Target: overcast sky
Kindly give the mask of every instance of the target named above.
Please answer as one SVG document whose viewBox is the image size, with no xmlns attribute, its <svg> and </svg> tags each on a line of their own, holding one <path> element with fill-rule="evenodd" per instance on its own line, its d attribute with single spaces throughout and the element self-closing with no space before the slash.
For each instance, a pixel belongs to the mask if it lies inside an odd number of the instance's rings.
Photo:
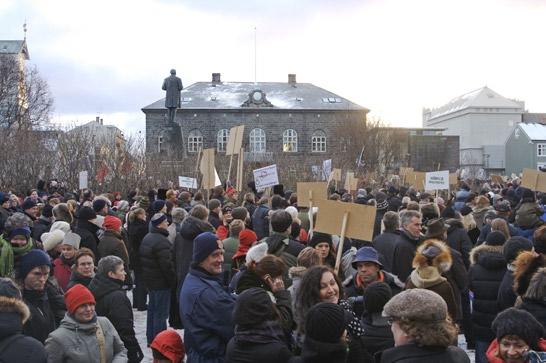
<svg viewBox="0 0 546 363">
<path fill-rule="evenodd" d="M 221 72 L 223 81 L 254 81 L 254 26 L 257 30 L 257 80 L 286 82 L 288 73 L 296 73 L 298 82 L 309 82 L 334 92 L 372 110 L 372 114 L 395 126 L 420 126 L 422 107 L 438 107 L 455 97 L 486 85 L 506 97 L 524 100 L 530 112 L 546 112 L 546 47 L 546 1 L 538 0 L 278 0 L 197 0 L 193 1 L 157 0 L 49 0 L 0 0 L 0 39 L 22 39 L 25 19 L 28 25 L 27 40 L 32 63 L 49 83 L 55 100 L 54 122 L 87 122 L 99 114 L 107 124 L 114 124 L 127 132 L 144 129 L 144 115 L 139 109 L 165 96 L 160 86 L 171 68 L 176 68 L 185 86 L 198 81 L 209 81 L 213 72 Z"/>
</svg>

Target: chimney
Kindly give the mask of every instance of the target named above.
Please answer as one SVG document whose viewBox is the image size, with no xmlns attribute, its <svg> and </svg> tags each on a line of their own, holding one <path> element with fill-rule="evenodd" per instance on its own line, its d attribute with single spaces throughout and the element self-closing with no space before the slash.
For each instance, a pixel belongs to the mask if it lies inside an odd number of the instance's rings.
<svg viewBox="0 0 546 363">
<path fill-rule="evenodd" d="M 291 85 L 295 86 L 296 82 L 296 74 L 288 74 L 288 83 Z"/>
<path fill-rule="evenodd" d="M 101 117 L 100 121 L 100 125 L 103 125 L 103 120 Z"/>
<path fill-rule="evenodd" d="M 96 116 L 96 123 L 99 124 L 100 124 L 100 120 L 99 116 Z"/>
<path fill-rule="evenodd" d="M 215 84 L 220 84 L 221 82 L 221 73 L 212 73 L 212 83 Z"/>
</svg>

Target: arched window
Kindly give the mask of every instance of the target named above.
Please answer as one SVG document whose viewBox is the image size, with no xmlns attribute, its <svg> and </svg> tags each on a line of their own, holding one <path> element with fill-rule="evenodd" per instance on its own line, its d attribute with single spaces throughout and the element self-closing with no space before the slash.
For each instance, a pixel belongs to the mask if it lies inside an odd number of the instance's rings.
<svg viewBox="0 0 546 363">
<path fill-rule="evenodd" d="M 298 146 L 297 133 L 294 129 L 288 129 L 283 132 L 283 152 L 297 152 Z"/>
<path fill-rule="evenodd" d="M 317 130 L 313 132 L 312 137 L 312 152 L 326 152 L 326 134 L 321 130 Z"/>
<path fill-rule="evenodd" d="M 249 137 L 250 145 L 250 152 L 257 153 L 262 153 L 266 151 L 266 137 L 264 129 L 256 128 L 251 130 Z"/>
<path fill-rule="evenodd" d="M 194 129 L 189 132 L 188 141 L 188 152 L 192 153 L 197 152 L 198 152 L 199 148 L 202 148 L 203 144 L 203 138 L 202 134 L 198 129 Z"/>
<path fill-rule="evenodd" d="M 229 130 L 226 129 L 222 129 L 218 131 L 217 136 L 217 148 L 218 152 L 225 152 L 229 136 Z"/>
</svg>

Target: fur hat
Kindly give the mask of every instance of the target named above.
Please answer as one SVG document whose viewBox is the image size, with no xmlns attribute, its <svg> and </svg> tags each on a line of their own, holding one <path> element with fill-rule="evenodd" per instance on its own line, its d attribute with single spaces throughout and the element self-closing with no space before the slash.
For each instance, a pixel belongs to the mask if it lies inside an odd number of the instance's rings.
<svg viewBox="0 0 546 363">
<path fill-rule="evenodd" d="M 383 316 L 426 322 L 440 322 L 445 320 L 448 316 L 447 305 L 443 298 L 435 292 L 425 289 L 416 288 L 403 291 L 391 298 L 384 307 L 383 312 Z"/>
<path fill-rule="evenodd" d="M 492 328 L 495 332 L 498 343 L 504 337 L 508 335 L 517 336 L 528 344 L 531 349 L 538 350 L 538 342 L 544 335 L 544 327 L 538 322 L 534 316 L 525 310 L 512 307 L 499 313 L 492 324 Z"/>
<path fill-rule="evenodd" d="M 435 239 L 427 239 L 417 249 L 413 260 L 412 265 L 415 268 L 430 266 L 437 267 L 441 273 L 449 270 L 452 265 L 452 258 L 449 247 L 442 241 Z"/>
<path fill-rule="evenodd" d="M 20 315 L 22 324 L 23 324 L 28 320 L 30 316 L 30 312 L 28 306 L 23 302 L 21 293 L 20 291 L 12 280 L 7 278 L 0 278 L 0 313 L 17 313 Z"/>
<path fill-rule="evenodd" d="M 533 243 L 525 237 L 516 236 L 508 239 L 505 243 L 503 247 L 503 254 L 506 261 L 510 263 L 516 259 L 519 254 L 523 251 L 531 251 L 533 247 Z"/>
<path fill-rule="evenodd" d="M 257 244 L 250 248 L 247 253 L 246 256 L 246 263 L 253 261 L 257 263 L 260 262 L 261 259 L 267 255 L 268 247 L 267 243 L 263 242 L 258 244 Z"/>
</svg>

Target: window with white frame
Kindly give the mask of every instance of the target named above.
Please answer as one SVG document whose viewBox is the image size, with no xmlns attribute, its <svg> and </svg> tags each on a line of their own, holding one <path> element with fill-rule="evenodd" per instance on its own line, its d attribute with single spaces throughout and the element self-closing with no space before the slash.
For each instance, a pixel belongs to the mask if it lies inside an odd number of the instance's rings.
<svg viewBox="0 0 546 363">
<path fill-rule="evenodd" d="M 283 132 L 283 152 L 297 152 L 298 146 L 297 133 L 294 129 L 288 129 Z"/>
<path fill-rule="evenodd" d="M 537 145 L 537 156 L 546 156 L 546 143 L 540 143 L 538 144 Z"/>
<path fill-rule="evenodd" d="M 225 152 L 229 136 L 229 130 L 226 129 L 222 129 L 218 131 L 217 136 L 217 148 L 218 152 Z"/>
<path fill-rule="evenodd" d="M 257 153 L 262 153 L 266 151 L 266 137 L 264 129 L 256 128 L 251 130 L 249 137 L 250 145 L 250 152 Z"/>
<path fill-rule="evenodd" d="M 158 136 L 158 153 L 161 153 L 162 151 L 163 140 L 163 136 Z"/>
<path fill-rule="evenodd" d="M 189 132 L 188 141 L 188 152 L 192 153 L 197 152 L 198 152 L 199 148 L 202 148 L 203 144 L 203 138 L 202 134 L 199 130 L 195 129 Z"/>
<path fill-rule="evenodd" d="M 326 134 L 321 130 L 316 130 L 312 135 L 312 152 L 326 152 Z"/>
</svg>

